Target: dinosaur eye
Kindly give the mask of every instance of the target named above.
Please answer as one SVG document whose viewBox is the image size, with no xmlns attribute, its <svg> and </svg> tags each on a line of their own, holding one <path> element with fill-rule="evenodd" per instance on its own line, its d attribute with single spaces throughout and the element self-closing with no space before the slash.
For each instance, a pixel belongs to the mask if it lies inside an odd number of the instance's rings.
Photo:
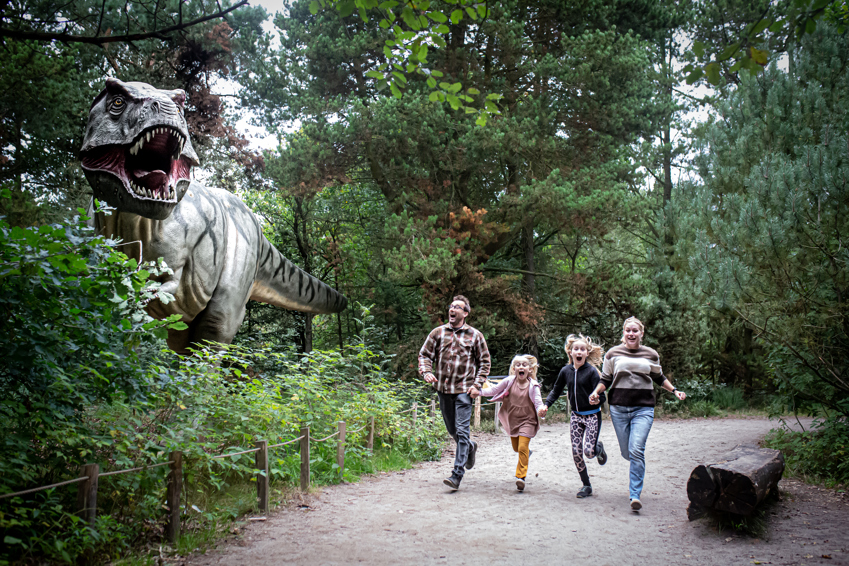
<svg viewBox="0 0 849 566">
<path fill-rule="evenodd" d="M 110 103 L 109 107 L 109 111 L 113 114 L 118 114 L 122 113 L 126 105 L 124 99 L 120 96 L 116 96 Z"/>
</svg>

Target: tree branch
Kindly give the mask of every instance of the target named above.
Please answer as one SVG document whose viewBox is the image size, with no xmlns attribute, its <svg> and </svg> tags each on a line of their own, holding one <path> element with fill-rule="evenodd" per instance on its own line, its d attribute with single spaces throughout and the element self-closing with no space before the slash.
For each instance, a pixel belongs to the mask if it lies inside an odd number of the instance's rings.
<svg viewBox="0 0 849 566">
<path fill-rule="evenodd" d="M 63 33 L 35 32 L 22 31 L 0 28 L 0 37 L 18 40 L 30 40 L 50 42 L 55 41 L 66 43 L 80 43 L 102 45 L 109 43 L 138 41 L 151 38 L 166 39 L 170 33 L 184 30 L 198 24 L 214 19 L 220 18 L 240 7 L 248 4 L 248 0 L 242 0 L 229 8 L 182 24 L 182 16 L 179 24 L 157 31 L 113 36 L 86 36 Z"/>
</svg>

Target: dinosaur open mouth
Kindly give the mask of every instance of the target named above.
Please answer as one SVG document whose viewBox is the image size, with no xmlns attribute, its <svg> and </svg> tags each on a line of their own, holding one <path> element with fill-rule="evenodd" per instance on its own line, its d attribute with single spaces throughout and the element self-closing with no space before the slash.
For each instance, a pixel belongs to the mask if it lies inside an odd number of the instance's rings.
<svg viewBox="0 0 849 566">
<path fill-rule="evenodd" d="M 188 180 L 192 162 L 181 154 L 187 139 L 177 129 L 167 126 L 157 126 L 144 131 L 131 144 L 118 146 L 105 146 L 88 151 L 82 158 L 82 168 L 92 172 L 108 172 L 119 178 L 127 192 L 135 199 L 155 201 L 174 204 L 178 201 L 177 184 L 182 179 Z"/>
</svg>

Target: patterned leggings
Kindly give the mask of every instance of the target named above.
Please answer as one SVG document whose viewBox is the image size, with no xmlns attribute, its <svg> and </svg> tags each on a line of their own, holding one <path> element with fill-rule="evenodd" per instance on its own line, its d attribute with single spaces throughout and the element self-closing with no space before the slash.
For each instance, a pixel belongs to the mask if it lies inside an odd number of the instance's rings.
<svg viewBox="0 0 849 566">
<path fill-rule="evenodd" d="M 572 411 L 570 421 L 570 427 L 572 450 L 573 458 L 579 473 L 583 472 L 587 469 L 583 456 L 585 455 L 588 459 L 596 456 L 596 447 L 601 425 L 601 412 L 588 415 L 580 415 Z M 583 441 L 586 434 L 586 443 Z"/>
</svg>

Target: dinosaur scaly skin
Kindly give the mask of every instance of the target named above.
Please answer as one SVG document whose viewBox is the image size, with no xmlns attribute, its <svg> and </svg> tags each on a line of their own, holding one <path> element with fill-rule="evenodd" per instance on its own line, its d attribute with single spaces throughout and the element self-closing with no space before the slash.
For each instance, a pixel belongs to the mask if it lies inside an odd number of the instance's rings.
<svg viewBox="0 0 849 566">
<path fill-rule="evenodd" d="M 162 289 L 176 298 L 167 305 L 155 300 L 148 307 L 148 312 L 159 320 L 177 312 L 190 327 L 184 331 L 169 331 L 168 346 L 180 353 L 192 346 L 206 340 L 230 344 L 243 320 L 247 301 L 251 299 L 307 313 L 334 313 L 345 309 L 348 299 L 330 287 L 297 267 L 280 254 L 263 235 L 259 221 L 242 201 L 227 191 L 206 187 L 190 179 L 191 167 L 199 162 L 192 146 L 183 112 L 186 96 L 184 90 L 163 91 L 144 83 L 126 83 L 110 78 L 92 105 L 81 154 L 83 169 L 96 197 L 118 210 L 109 216 L 97 214 L 93 223 L 100 234 L 124 240 L 127 255 L 149 261 L 162 257 L 174 273 L 161 279 Z"/>
</svg>

